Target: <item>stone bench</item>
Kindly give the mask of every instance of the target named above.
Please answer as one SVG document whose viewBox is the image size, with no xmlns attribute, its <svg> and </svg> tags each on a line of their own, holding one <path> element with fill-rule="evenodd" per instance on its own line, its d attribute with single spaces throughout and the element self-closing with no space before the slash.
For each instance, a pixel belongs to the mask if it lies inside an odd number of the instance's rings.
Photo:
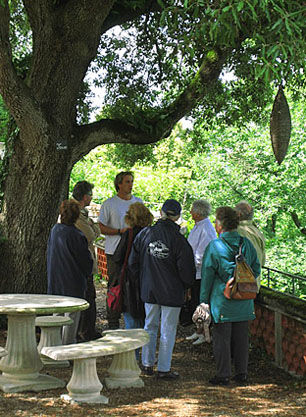
<svg viewBox="0 0 306 417">
<path fill-rule="evenodd" d="M 106 388 L 112 388 L 143 387 L 144 383 L 139 376 L 141 372 L 135 358 L 135 350 L 149 342 L 149 336 L 145 330 L 141 329 L 129 329 L 127 330 L 120 329 L 104 331 L 102 338 L 89 342 L 62 346 L 46 347 L 42 349 L 41 353 L 55 360 L 73 360 L 74 362 L 72 375 L 67 387 L 69 395 L 62 395 L 61 398 L 73 402 L 102 403 L 107 404 L 109 399 L 99 394 L 103 386 L 100 381 L 97 374 L 96 363 L 97 358 L 101 356 L 113 355 L 113 359 L 110 368 L 108 369 L 109 377 L 105 379 Z"/>
<path fill-rule="evenodd" d="M 40 316 L 35 319 L 35 325 L 41 328 L 40 341 L 38 345 L 38 351 L 40 355 L 42 348 L 46 347 L 57 346 L 62 345 L 61 328 L 64 326 L 69 325 L 73 323 L 72 319 L 66 316 L 61 316 L 54 315 L 50 316 Z M 52 367 L 56 368 L 69 367 L 70 365 L 68 360 L 56 361 L 48 357 L 41 355 L 41 359 L 44 365 L 45 366 Z"/>
</svg>

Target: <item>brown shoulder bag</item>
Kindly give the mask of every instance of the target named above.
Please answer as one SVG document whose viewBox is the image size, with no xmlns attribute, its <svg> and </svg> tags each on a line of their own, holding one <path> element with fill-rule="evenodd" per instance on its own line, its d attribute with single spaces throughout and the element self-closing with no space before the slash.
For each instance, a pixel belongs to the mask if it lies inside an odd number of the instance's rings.
<svg viewBox="0 0 306 417">
<path fill-rule="evenodd" d="M 256 279 L 250 267 L 242 254 L 242 247 L 243 239 L 241 236 L 239 247 L 239 252 L 235 256 L 235 265 L 233 277 L 228 280 L 225 287 L 224 291 L 224 295 L 227 299 L 244 300 L 250 300 L 256 298 L 257 290 L 257 286 Z M 223 238 L 221 238 L 223 242 L 233 250 L 233 247 Z"/>
</svg>

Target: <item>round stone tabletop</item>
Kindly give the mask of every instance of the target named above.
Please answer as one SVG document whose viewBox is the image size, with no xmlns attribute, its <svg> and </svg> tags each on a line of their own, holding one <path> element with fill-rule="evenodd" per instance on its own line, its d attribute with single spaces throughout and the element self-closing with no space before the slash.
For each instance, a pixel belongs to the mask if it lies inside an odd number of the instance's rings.
<svg viewBox="0 0 306 417">
<path fill-rule="evenodd" d="M 85 310 L 90 306 L 86 300 L 79 298 L 56 295 L 36 294 L 0 294 L 0 314 L 37 314 L 60 313 Z"/>
</svg>

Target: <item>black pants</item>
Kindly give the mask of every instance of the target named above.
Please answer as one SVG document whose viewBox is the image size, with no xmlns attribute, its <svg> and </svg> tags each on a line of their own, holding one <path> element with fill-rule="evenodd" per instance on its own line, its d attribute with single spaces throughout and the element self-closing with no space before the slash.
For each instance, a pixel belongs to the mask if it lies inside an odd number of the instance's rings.
<svg viewBox="0 0 306 417">
<path fill-rule="evenodd" d="M 227 378 L 231 377 L 231 369 L 232 357 L 236 375 L 241 374 L 247 375 L 248 359 L 248 349 L 249 345 L 248 338 L 248 321 L 244 321 L 240 322 L 214 323 L 213 336 L 213 350 L 216 363 L 217 371 L 216 375 L 223 378 Z"/>
<path fill-rule="evenodd" d="M 79 330 L 78 332 L 81 340 L 87 341 L 97 339 L 97 332 L 95 327 L 96 323 L 96 292 L 93 280 L 93 276 L 87 277 L 87 288 L 85 296 L 86 301 L 90 304 L 88 309 L 81 312 L 80 322 L 79 326 Z"/>
<path fill-rule="evenodd" d="M 197 307 L 200 303 L 199 299 L 200 295 L 201 279 L 197 279 L 191 289 L 191 300 L 193 313 L 195 311 Z"/>
<path fill-rule="evenodd" d="M 185 301 L 185 302 L 181 310 L 179 319 L 180 323 L 184 328 L 193 324 L 192 317 L 194 312 L 199 304 L 199 296 L 200 292 L 201 280 L 196 280 L 190 291 L 191 297 L 189 301 Z"/>
<path fill-rule="evenodd" d="M 107 259 L 107 270 L 109 279 L 108 282 L 108 289 L 114 286 L 119 284 L 120 274 L 121 270 L 121 266 L 117 264 L 117 263 L 113 261 L 113 256 L 108 254 L 106 255 Z M 106 302 L 107 320 L 109 329 L 118 329 L 119 327 L 119 321 L 121 314 L 117 312 L 110 310 Z"/>
</svg>

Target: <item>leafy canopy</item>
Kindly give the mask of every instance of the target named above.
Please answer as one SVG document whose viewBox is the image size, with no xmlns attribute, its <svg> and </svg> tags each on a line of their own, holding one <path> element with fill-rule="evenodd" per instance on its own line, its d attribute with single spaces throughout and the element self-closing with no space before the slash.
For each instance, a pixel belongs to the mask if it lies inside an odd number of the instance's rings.
<svg viewBox="0 0 306 417">
<path fill-rule="evenodd" d="M 220 51 L 230 51 L 224 64 L 223 71 L 232 73 L 236 79 L 229 83 L 217 82 L 205 92 L 199 101 L 202 117 L 210 122 L 217 117 L 229 123 L 263 119 L 266 115 L 262 111 L 271 100 L 274 86 L 284 82 L 297 92 L 305 82 L 302 74 L 305 67 L 305 6 L 298 0 L 255 0 L 251 1 L 233 0 L 215 0 L 159 1 L 161 11 L 149 13 L 123 25 L 121 29 L 105 34 L 102 38 L 98 55 L 92 67 L 95 72 L 102 68 L 102 75 L 96 80 L 97 84 L 104 87 L 106 92 L 103 115 L 118 117 L 142 127 L 145 125 L 144 113 L 152 117 L 169 106 L 178 95 L 182 93 L 192 80 L 196 81 L 198 72 L 204 59 L 216 60 Z"/>
</svg>

